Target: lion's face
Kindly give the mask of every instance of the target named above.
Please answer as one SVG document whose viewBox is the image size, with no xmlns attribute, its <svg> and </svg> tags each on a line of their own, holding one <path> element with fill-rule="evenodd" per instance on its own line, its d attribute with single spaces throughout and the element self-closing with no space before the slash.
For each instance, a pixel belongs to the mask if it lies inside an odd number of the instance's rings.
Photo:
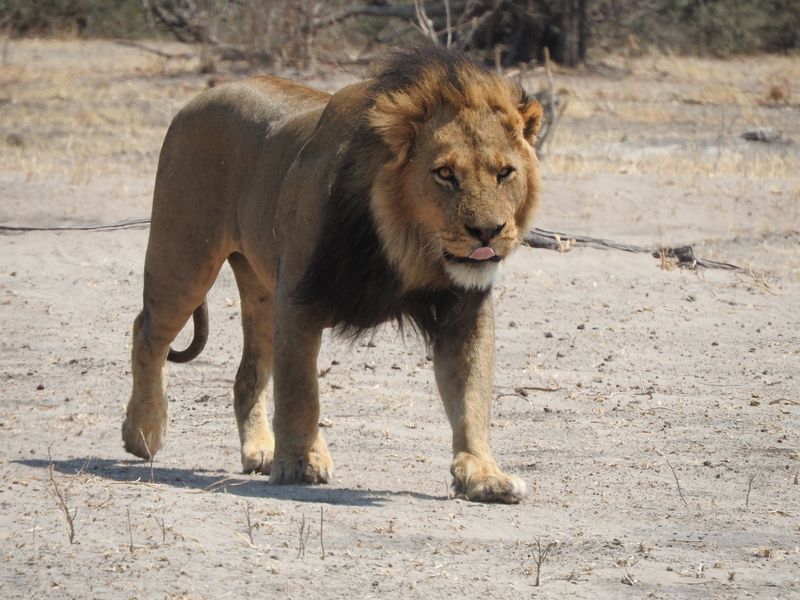
<svg viewBox="0 0 800 600">
<path fill-rule="evenodd" d="M 457 114 L 442 113 L 430 120 L 418 133 L 412 159 L 407 164 L 407 186 L 403 193 L 409 206 L 409 218 L 424 237 L 426 256 L 419 258 L 441 265 L 452 282 L 463 288 L 487 288 L 494 282 L 503 261 L 516 246 L 527 229 L 534 206 L 538 183 L 536 158 L 529 144 L 519 133 L 509 129 L 500 114 L 487 110 L 464 110 Z"/>
<path fill-rule="evenodd" d="M 377 178 L 374 193 L 377 221 L 388 253 L 409 286 L 430 284 L 435 276 L 447 278 L 449 284 L 465 288 L 487 289 L 495 281 L 504 260 L 519 243 L 526 232 L 538 200 L 540 183 L 537 160 L 532 146 L 541 116 L 541 108 L 535 101 L 520 107 L 508 102 L 503 106 L 499 103 L 481 103 L 465 107 L 441 106 L 411 130 L 406 127 L 402 132 L 406 145 L 394 145 L 397 161 Z M 385 133 L 397 133 L 384 129 L 385 138 L 390 146 L 394 140 Z"/>
</svg>

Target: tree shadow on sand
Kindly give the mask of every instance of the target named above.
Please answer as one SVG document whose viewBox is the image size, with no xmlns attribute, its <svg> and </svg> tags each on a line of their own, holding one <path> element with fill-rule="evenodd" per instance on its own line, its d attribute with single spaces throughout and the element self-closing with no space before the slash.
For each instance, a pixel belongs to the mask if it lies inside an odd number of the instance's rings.
<svg viewBox="0 0 800 600">
<path fill-rule="evenodd" d="M 160 487 L 167 486 L 189 490 L 194 492 L 223 493 L 244 497 L 265 498 L 302 502 L 369 507 L 383 505 L 393 497 L 409 497 L 425 500 L 443 500 L 447 498 L 409 491 L 365 490 L 338 488 L 327 486 L 271 485 L 264 475 L 252 475 L 215 470 L 194 470 L 153 466 L 149 463 L 135 460 L 87 459 L 74 458 L 59 460 L 25 459 L 10 462 L 44 470 L 52 465 L 55 472 L 71 476 L 82 474 L 121 483 L 144 484 Z"/>
</svg>

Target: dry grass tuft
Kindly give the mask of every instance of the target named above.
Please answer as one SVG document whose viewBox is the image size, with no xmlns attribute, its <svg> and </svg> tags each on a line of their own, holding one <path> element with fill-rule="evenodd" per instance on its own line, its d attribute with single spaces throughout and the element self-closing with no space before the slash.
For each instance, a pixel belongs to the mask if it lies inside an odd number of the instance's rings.
<svg viewBox="0 0 800 600">
<path fill-rule="evenodd" d="M 752 265 L 747 265 L 745 269 L 745 273 L 758 288 L 773 295 L 778 295 L 770 285 L 769 276 L 767 271 L 754 268 Z"/>
<path fill-rule="evenodd" d="M 756 553 L 755 553 L 757 557 L 761 558 L 770 559 L 774 558 L 775 554 L 775 550 L 771 548 L 767 547 L 762 547 L 757 549 Z"/>
<path fill-rule="evenodd" d="M 674 270 L 678 265 L 678 261 L 674 256 L 670 256 L 666 249 L 663 248 L 659 250 L 659 265 L 662 270 L 669 271 Z"/>
</svg>

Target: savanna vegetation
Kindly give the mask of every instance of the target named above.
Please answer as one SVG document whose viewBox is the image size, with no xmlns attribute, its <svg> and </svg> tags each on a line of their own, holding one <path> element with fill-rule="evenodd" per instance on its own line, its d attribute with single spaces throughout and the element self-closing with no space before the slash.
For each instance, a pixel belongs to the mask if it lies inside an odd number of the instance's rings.
<svg viewBox="0 0 800 600">
<path fill-rule="evenodd" d="M 545 50 L 558 63 L 574 67 L 596 53 L 621 49 L 632 54 L 654 48 L 661 51 L 714 56 L 790 51 L 800 47 L 800 0 L 331 0 L 0 0 L 0 29 L 12 36 L 67 36 L 117 38 L 173 37 L 183 42 L 201 43 L 215 59 L 245 59 L 255 63 L 309 66 L 319 48 L 369 52 L 377 47 L 400 44 L 423 37 L 481 54 L 488 60 L 508 66 L 542 60 Z"/>
</svg>

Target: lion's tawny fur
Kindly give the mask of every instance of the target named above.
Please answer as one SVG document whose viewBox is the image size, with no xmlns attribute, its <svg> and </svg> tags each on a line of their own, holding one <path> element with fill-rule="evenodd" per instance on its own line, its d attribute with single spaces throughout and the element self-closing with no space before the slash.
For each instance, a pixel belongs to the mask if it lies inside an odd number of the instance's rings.
<svg viewBox="0 0 800 600">
<path fill-rule="evenodd" d="M 369 81 L 347 87 L 331 96 L 284 80 L 264 77 L 218 87 L 199 96 L 176 116 L 166 137 L 159 162 L 144 279 L 144 307 L 136 322 L 132 355 L 134 386 L 122 432 L 127 451 L 148 459 L 161 447 L 167 421 L 162 370 L 170 343 L 205 296 L 225 260 L 231 264 L 241 294 L 244 350 L 233 390 L 244 470 L 268 473 L 276 483 L 328 482 L 333 465 L 318 427 L 319 411 L 316 359 L 324 327 L 355 336 L 389 319 L 413 325 L 433 345 L 435 377 L 453 430 L 453 486 L 470 500 L 517 502 L 526 494 L 522 481 L 499 470 L 491 455 L 489 440 L 494 344 L 491 287 L 500 264 L 520 243 L 538 203 L 540 183 L 533 143 L 541 121 L 541 108 L 513 84 L 456 53 L 430 48 L 393 55 Z M 274 378 L 274 439 L 267 420 L 267 381 Z"/>
</svg>

